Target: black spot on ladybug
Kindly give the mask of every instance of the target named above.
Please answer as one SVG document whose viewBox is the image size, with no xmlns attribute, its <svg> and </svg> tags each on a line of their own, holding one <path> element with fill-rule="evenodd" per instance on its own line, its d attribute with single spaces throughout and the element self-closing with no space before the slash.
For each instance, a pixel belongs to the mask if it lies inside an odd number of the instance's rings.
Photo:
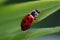
<svg viewBox="0 0 60 40">
<path fill-rule="evenodd" d="M 32 23 L 32 21 L 29 22 Z"/>
<path fill-rule="evenodd" d="M 29 20 L 28 16 L 27 19 L 28 20 Z"/>
<path fill-rule="evenodd" d="M 25 27 L 28 27 L 26 24 Z"/>
<path fill-rule="evenodd" d="M 26 23 L 26 21 L 23 22 Z"/>
</svg>

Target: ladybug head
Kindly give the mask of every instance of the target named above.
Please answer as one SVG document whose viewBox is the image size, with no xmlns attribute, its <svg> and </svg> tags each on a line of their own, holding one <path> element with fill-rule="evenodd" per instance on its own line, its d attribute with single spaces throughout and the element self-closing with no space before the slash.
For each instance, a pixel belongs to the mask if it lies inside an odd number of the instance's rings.
<svg viewBox="0 0 60 40">
<path fill-rule="evenodd" d="M 36 11 L 38 15 L 40 12 L 39 10 L 35 10 L 35 13 Z"/>
<path fill-rule="evenodd" d="M 38 15 L 39 13 L 40 15 L 40 11 L 39 10 L 35 10 L 31 12 L 31 15 L 34 17 Z"/>
</svg>

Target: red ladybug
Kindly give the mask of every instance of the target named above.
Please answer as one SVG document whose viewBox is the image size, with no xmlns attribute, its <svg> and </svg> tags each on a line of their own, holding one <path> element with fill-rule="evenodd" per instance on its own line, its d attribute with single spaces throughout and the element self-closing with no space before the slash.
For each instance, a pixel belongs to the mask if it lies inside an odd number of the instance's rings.
<svg viewBox="0 0 60 40">
<path fill-rule="evenodd" d="M 40 12 L 37 10 L 32 11 L 29 15 L 28 13 L 22 20 L 21 25 L 21 29 L 24 31 L 30 28 L 32 24 Z"/>
</svg>

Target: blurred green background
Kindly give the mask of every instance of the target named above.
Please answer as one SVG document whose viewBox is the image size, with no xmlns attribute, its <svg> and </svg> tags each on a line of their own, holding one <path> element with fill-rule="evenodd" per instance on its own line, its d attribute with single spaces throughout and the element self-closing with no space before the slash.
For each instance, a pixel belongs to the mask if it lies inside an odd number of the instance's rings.
<svg viewBox="0 0 60 40">
<path fill-rule="evenodd" d="M 60 37 L 59 39 L 60 35 L 60 0 L 0 0 L 0 40 L 60 40 Z M 29 13 L 33 10 L 35 9 L 39 9 L 41 12 L 41 14 L 39 15 L 37 20 L 35 20 L 30 29 L 25 31 L 22 31 L 21 28 L 20 24 L 24 16 Z"/>
</svg>

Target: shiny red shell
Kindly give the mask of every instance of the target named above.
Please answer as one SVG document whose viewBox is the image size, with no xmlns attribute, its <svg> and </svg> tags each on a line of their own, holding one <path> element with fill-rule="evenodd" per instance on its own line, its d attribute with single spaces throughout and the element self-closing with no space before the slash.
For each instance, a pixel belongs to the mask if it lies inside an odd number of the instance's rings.
<svg viewBox="0 0 60 40">
<path fill-rule="evenodd" d="M 27 15 L 23 18 L 23 19 L 21 23 L 21 28 L 23 31 L 29 29 L 30 28 L 32 23 L 33 23 L 34 19 L 35 18 L 31 15 L 29 14 Z"/>
</svg>

